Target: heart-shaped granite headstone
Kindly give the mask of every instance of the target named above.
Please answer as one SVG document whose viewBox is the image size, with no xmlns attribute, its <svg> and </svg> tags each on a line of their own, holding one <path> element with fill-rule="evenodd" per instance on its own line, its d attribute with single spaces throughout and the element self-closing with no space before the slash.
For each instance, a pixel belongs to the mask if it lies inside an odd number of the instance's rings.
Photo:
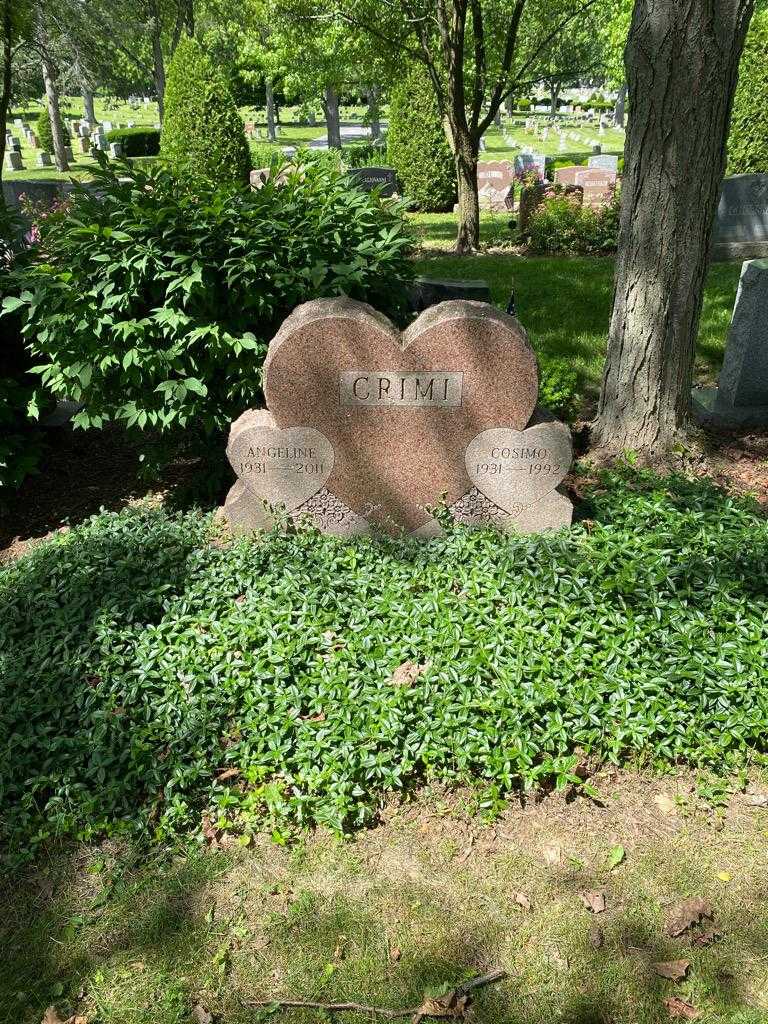
<svg viewBox="0 0 768 1024">
<path fill-rule="evenodd" d="M 538 381 L 535 356 L 517 320 L 483 303 L 460 301 L 444 302 L 425 311 L 402 336 L 389 320 L 365 304 L 347 299 L 316 300 L 298 307 L 272 340 L 264 367 L 264 390 L 268 406 L 279 427 L 313 426 L 330 441 L 336 458 L 326 487 L 352 510 L 392 532 L 415 529 L 431 518 L 429 510 L 444 500 L 451 505 L 471 487 L 463 459 L 468 443 L 487 426 L 501 423 L 520 430 L 528 423 L 536 401 Z"/>
<path fill-rule="evenodd" d="M 466 457 L 467 472 L 473 484 L 494 503 L 508 512 L 518 513 L 520 506 L 527 506 L 554 489 L 566 476 L 572 460 L 572 444 L 569 430 L 564 424 L 553 420 L 539 423 L 522 431 L 505 428 L 492 428 L 479 433 L 467 446 Z"/>
<path fill-rule="evenodd" d="M 283 504 L 289 512 L 300 506 L 324 486 L 332 470 L 334 462 L 334 451 L 328 439 L 311 427 L 294 427 L 280 430 L 267 410 L 252 410 L 243 414 L 232 426 L 227 447 L 227 456 L 236 474 L 251 493 L 272 505 Z"/>
</svg>

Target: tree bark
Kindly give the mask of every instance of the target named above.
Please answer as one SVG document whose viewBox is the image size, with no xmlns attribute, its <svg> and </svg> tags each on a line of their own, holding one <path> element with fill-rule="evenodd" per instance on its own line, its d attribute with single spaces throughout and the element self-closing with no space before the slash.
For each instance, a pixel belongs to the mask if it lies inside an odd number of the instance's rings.
<svg viewBox="0 0 768 1024">
<path fill-rule="evenodd" d="M 162 28 L 160 14 L 156 0 L 152 0 L 150 4 L 150 26 L 153 61 L 153 75 L 158 104 L 159 120 L 162 124 L 164 113 L 165 70 L 161 36 Z"/>
<path fill-rule="evenodd" d="M 380 100 L 381 90 L 378 85 L 372 85 L 368 94 L 368 111 L 370 126 L 371 140 L 376 142 L 381 136 L 380 113 Z"/>
<path fill-rule="evenodd" d="M 508 118 L 512 118 L 514 114 L 514 98 L 510 93 L 506 98 L 504 102 L 505 110 Z"/>
<path fill-rule="evenodd" d="M 47 111 L 50 119 L 56 167 L 61 173 L 70 170 L 65 150 L 66 144 L 60 110 L 58 91 L 55 81 L 56 71 L 47 48 L 46 41 L 41 35 L 41 64 L 45 90 Z"/>
<path fill-rule="evenodd" d="M 633 101 L 626 145 L 614 302 L 610 325 L 608 351 L 594 435 L 595 444 L 611 451 L 633 450 L 662 455 L 678 438 L 688 419 L 694 355 L 714 217 L 726 161 L 726 141 L 741 52 L 754 0 L 677 0 L 636 0 L 625 58 L 629 91 Z"/>
<path fill-rule="evenodd" d="M 477 181 L 478 150 L 469 137 L 457 142 L 455 157 L 458 193 L 458 231 L 455 251 L 460 254 L 472 252 L 479 248 L 480 234 L 479 203 Z"/>
<path fill-rule="evenodd" d="M 550 108 L 553 115 L 557 114 L 557 105 L 560 91 L 560 87 L 559 83 L 554 84 L 550 83 Z"/>
<path fill-rule="evenodd" d="M 625 110 L 627 91 L 627 85 L 624 81 L 619 90 L 614 109 L 614 123 L 615 127 L 624 127 L 625 121 Z"/>
<path fill-rule="evenodd" d="M 275 107 L 273 82 L 271 77 L 266 77 L 265 82 L 266 109 L 267 137 L 270 142 L 276 142 L 277 138 L 276 133 L 276 128 Z"/>
<path fill-rule="evenodd" d="M 342 145 L 341 140 L 339 116 L 339 102 L 338 95 L 333 87 L 328 86 L 324 89 L 323 102 L 327 129 L 328 147 L 340 149 Z"/>
<path fill-rule="evenodd" d="M 94 101 L 94 92 L 87 86 L 83 84 L 82 91 L 82 95 L 84 106 L 84 116 L 89 125 L 93 126 L 97 123 L 96 121 Z"/>
<path fill-rule="evenodd" d="M 6 133 L 12 83 L 12 36 L 11 11 L 9 3 L 4 3 L 3 8 L 3 35 L 2 39 L 3 57 L 3 69 L 2 84 L 0 88 L 0 184 L 1 186 L 6 148 Z M 0 187 L 0 208 L 4 205 L 2 190 Z"/>
</svg>

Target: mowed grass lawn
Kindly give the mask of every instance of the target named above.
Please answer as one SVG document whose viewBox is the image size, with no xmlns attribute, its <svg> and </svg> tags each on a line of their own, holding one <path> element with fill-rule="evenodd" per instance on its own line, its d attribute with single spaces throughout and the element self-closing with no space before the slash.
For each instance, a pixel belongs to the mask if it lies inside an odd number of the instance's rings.
<svg viewBox="0 0 768 1024">
<path fill-rule="evenodd" d="M 547 360 L 563 360 L 578 372 L 580 389 L 586 398 L 585 413 L 589 413 L 599 390 L 606 345 L 613 290 L 614 261 L 612 257 L 590 257 L 556 258 L 523 256 L 496 251 L 462 258 L 436 249 L 435 255 L 425 255 L 423 251 L 416 263 L 418 274 L 447 279 L 484 279 L 490 284 L 493 303 L 505 309 L 514 290 L 518 318 L 528 332 L 535 350 Z M 698 382 L 714 383 L 721 368 L 725 342 L 736 293 L 741 266 L 741 262 L 713 263 L 707 281 L 699 334 L 695 374 Z M 451 215 L 424 215 L 414 218 L 423 243 L 448 248 L 455 235 L 455 218 Z M 484 222 L 484 230 L 498 231 L 498 217 Z"/>
</svg>

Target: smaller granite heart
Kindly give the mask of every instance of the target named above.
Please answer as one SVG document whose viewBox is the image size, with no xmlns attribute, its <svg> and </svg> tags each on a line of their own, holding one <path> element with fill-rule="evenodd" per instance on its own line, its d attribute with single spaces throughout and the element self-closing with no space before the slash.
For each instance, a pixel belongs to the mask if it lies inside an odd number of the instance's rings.
<svg viewBox="0 0 768 1024">
<path fill-rule="evenodd" d="M 227 447 L 227 456 L 235 472 L 251 493 L 273 505 L 283 504 L 289 512 L 301 505 L 323 488 L 333 468 L 334 454 L 332 445 L 324 435 L 314 428 L 304 427 L 278 428 L 270 413 L 265 410 L 250 410 L 242 415 L 232 426 Z"/>
<path fill-rule="evenodd" d="M 554 489 L 565 477 L 572 462 L 572 444 L 568 427 L 557 421 L 552 420 L 538 423 L 522 431 L 506 428 L 492 428 L 479 433 L 468 445 L 466 453 L 466 467 L 470 480 L 487 497 L 506 512 L 517 513 L 521 506 L 526 506 Z"/>
</svg>

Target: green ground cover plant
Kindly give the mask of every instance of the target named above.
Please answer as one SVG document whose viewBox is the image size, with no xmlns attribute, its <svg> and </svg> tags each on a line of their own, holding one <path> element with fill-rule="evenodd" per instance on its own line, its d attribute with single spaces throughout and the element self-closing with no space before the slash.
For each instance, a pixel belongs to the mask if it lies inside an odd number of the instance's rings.
<svg viewBox="0 0 768 1024">
<path fill-rule="evenodd" d="M 100 426 L 109 421 L 170 431 L 189 426 L 211 434 L 258 401 L 261 367 L 268 342 L 284 318 L 299 302 L 342 293 L 369 301 L 382 311 L 397 315 L 405 298 L 401 284 L 414 273 L 408 254 L 412 242 L 400 206 L 351 189 L 342 174 L 315 163 L 292 172 L 284 184 L 269 183 L 257 190 L 181 182 L 162 164 L 145 169 L 100 158 L 98 199 L 85 189 L 74 195 L 72 211 L 41 226 L 42 242 L 15 282 L 16 292 L 6 300 L 6 309 L 25 314 L 24 337 L 33 351 L 42 383 L 54 396 L 86 401 L 87 408 L 77 415 L 76 426 Z"/>
<path fill-rule="evenodd" d="M 636 758 L 659 768 L 683 762 L 725 770 L 765 759 L 768 733 L 768 687 L 763 660 L 768 634 L 768 589 L 762 569 L 768 556 L 768 524 L 748 501 L 734 499 L 707 484 L 629 470 L 599 479 L 580 511 L 586 521 L 562 532 L 515 538 L 461 529 L 430 543 L 373 537 L 347 542 L 305 531 L 213 545 L 208 517 L 144 506 L 99 516 L 35 549 L 0 573 L 0 738 L 5 762 L 0 803 L 5 854 L 12 858 L 27 855 L 49 836 L 92 837 L 128 833 L 162 842 L 200 833 L 204 824 L 243 836 L 271 825 L 278 840 L 296 826 L 320 824 L 345 833 L 374 819 L 381 801 L 431 779 L 475 786 L 478 805 L 492 812 L 515 789 L 580 784 L 573 768 L 582 751 L 613 762 Z M 409 660 L 422 668 L 409 685 L 398 685 L 395 670 Z"/>
</svg>

